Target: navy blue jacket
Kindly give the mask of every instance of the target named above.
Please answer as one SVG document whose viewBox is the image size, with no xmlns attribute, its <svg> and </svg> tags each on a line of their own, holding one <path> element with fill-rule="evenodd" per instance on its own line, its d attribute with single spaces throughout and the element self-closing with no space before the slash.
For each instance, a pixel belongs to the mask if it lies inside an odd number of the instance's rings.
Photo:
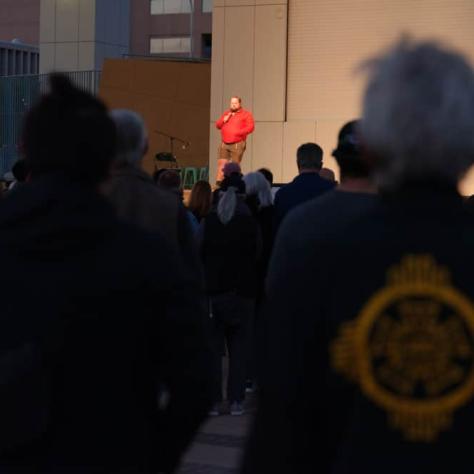
<svg viewBox="0 0 474 474">
<path fill-rule="evenodd" d="M 277 230 L 283 219 L 290 210 L 299 205 L 321 195 L 335 187 L 335 183 L 320 177 L 318 173 L 304 173 L 299 175 L 290 183 L 281 188 L 276 194 L 274 203 L 275 211 L 274 218 L 275 230 Z"/>
</svg>

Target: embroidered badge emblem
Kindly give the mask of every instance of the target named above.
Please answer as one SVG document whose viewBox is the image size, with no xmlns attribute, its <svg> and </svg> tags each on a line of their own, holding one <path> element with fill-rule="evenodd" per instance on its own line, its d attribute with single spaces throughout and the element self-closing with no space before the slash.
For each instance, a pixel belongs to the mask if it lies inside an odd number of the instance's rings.
<svg viewBox="0 0 474 474">
<path fill-rule="evenodd" d="M 402 431 L 406 439 L 413 442 L 434 442 L 441 432 L 450 428 L 454 412 L 471 400 L 474 394 L 474 307 L 471 301 L 451 285 L 450 274 L 446 268 L 438 266 L 430 255 L 410 255 L 403 258 L 400 264 L 390 269 L 387 275 L 387 286 L 379 290 L 369 299 L 356 319 L 341 326 L 339 336 L 331 347 L 332 364 L 335 369 L 357 383 L 364 394 L 378 406 L 386 411 L 391 426 Z"/>
</svg>

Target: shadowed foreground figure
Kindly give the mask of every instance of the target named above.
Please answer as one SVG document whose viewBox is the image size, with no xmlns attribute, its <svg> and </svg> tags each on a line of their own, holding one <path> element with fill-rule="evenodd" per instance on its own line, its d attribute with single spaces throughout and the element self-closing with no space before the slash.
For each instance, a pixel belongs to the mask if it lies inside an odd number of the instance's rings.
<svg viewBox="0 0 474 474">
<path fill-rule="evenodd" d="M 2 303 L 0 326 L 0 472 L 82 472 L 172 472 L 185 448 L 208 410 L 210 398 L 208 349 L 200 297 L 187 289 L 196 287 L 182 272 L 177 254 L 163 239 L 118 222 L 111 207 L 96 191 L 106 175 L 115 151 L 115 128 L 103 103 L 75 88 L 63 76 L 52 76 L 50 92 L 26 116 L 23 137 L 26 159 L 31 171 L 31 181 L 6 199 L 0 210 L 0 258 L 3 270 L 0 280 Z"/>
<path fill-rule="evenodd" d="M 268 273 L 264 360 L 260 374 L 258 411 L 243 468 L 243 473 L 348 473 L 383 474 L 473 473 L 472 441 L 474 430 L 474 226 L 457 191 L 457 182 L 474 161 L 474 73 L 465 59 L 432 43 L 403 42 L 370 64 L 370 76 L 364 99 L 361 133 L 368 161 L 374 166 L 382 200 L 357 216 L 324 228 L 312 226 L 311 212 L 318 206 L 304 206 L 291 213 L 281 227 Z"/>
</svg>

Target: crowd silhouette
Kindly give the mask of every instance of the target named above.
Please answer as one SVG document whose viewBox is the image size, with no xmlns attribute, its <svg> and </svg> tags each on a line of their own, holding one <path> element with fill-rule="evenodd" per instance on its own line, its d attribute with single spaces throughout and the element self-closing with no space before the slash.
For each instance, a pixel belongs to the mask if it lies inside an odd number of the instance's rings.
<svg viewBox="0 0 474 474">
<path fill-rule="evenodd" d="M 271 170 L 261 169 L 244 175 L 238 162 L 227 162 L 218 188 L 199 180 L 184 203 L 180 176 L 175 170 L 161 170 L 152 177 L 140 167 L 149 143 L 143 119 L 131 110 L 112 110 L 58 73 L 50 76 L 50 89 L 26 114 L 21 139 L 21 158 L 12 169 L 15 181 L 0 200 L 0 285 L 3 297 L 0 338 L 0 471 L 8 473 L 120 473 L 173 473 L 206 417 L 245 414 L 248 391 L 256 394 L 256 408 L 241 465 L 241 473 L 472 473 L 470 445 L 474 432 L 474 224 L 471 199 L 462 198 L 456 186 L 474 161 L 474 71 L 464 57 L 434 42 L 401 41 L 366 65 L 368 77 L 360 119 L 348 121 L 334 138 L 339 177 L 324 167 L 323 149 L 316 143 L 302 143 L 295 152 L 298 174 L 291 183 L 275 188 Z"/>
</svg>

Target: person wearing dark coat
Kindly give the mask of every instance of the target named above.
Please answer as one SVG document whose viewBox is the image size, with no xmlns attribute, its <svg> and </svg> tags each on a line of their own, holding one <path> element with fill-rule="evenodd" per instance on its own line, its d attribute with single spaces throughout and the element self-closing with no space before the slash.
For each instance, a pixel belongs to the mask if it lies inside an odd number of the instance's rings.
<svg viewBox="0 0 474 474">
<path fill-rule="evenodd" d="M 214 375 L 215 373 L 214 396 L 217 405 L 223 400 L 222 391 L 222 365 L 221 358 L 226 344 L 229 354 L 229 373 L 227 389 L 227 398 L 230 403 L 231 415 L 241 415 L 244 411 L 246 368 L 250 331 L 252 326 L 257 286 L 257 261 L 261 247 L 258 225 L 244 201 L 245 185 L 240 175 L 235 173 L 225 179 L 221 187 L 217 206 L 210 212 L 201 225 L 201 252 L 205 273 L 206 287 L 210 302 L 215 352 Z M 217 415 L 220 409 L 216 406 L 210 414 Z"/>
<path fill-rule="evenodd" d="M 294 208 L 299 205 L 325 193 L 335 187 L 335 183 L 325 179 L 319 175 L 323 162 L 323 150 L 316 143 L 305 143 L 298 148 L 297 153 L 297 163 L 299 174 L 292 182 L 284 186 L 277 191 L 274 201 L 274 231 L 276 233 L 285 216 Z"/>
<path fill-rule="evenodd" d="M 155 184 L 152 177 L 141 168 L 141 161 L 148 148 L 148 139 L 143 119 L 136 113 L 130 110 L 122 109 L 114 109 L 110 113 L 118 131 L 117 149 L 109 177 L 101 186 L 102 191 L 114 208 L 119 218 L 150 232 L 161 234 L 182 256 L 183 260 L 191 270 L 197 273 L 201 272 L 196 248 L 186 210 L 179 195 L 160 187 Z"/>
<path fill-rule="evenodd" d="M 432 42 L 419 43 L 405 40 L 371 63 L 360 129 L 366 162 L 373 166 L 381 198 L 352 219 L 330 221 L 326 227 L 313 225 L 313 203 L 302 206 L 289 215 L 279 231 L 268 275 L 265 355 L 260 374 L 258 409 L 242 468 L 242 473 L 348 473 L 385 474 L 472 473 L 472 441 L 474 428 L 474 224 L 457 190 L 458 181 L 474 162 L 474 72 L 467 59 Z"/>
<path fill-rule="evenodd" d="M 164 239 L 117 220 L 113 209 L 97 190 L 106 175 L 115 150 L 115 128 L 104 105 L 98 100 L 76 88 L 64 76 L 52 75 L 51 89 L 27 115 L 23 132 L 24 151 L 32 174 L 30 183 L 7 197 L 0 208 L 0 257 L 3 269 L 0 286 L 3 297 L 0 337 L 0 471 L 8 473 L 97 472 L 131 473 L 174 472 L 183 453 L 206 414 L 211 403 L 209 348 L 202 302 L 188 273 L 184 273 L 178 254 Z"/>
</svg>

